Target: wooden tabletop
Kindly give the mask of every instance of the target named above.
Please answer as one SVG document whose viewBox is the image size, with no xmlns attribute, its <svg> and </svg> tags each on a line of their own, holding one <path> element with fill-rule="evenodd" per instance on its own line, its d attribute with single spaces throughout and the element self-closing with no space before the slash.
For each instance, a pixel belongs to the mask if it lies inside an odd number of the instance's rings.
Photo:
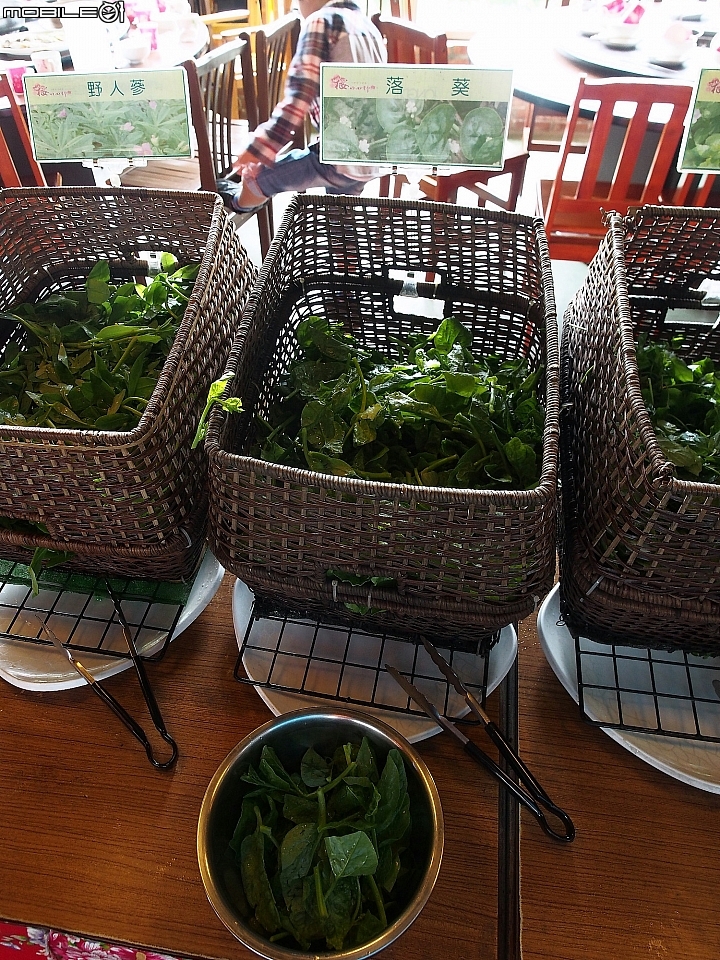
<svg viewBox="0 0 720 960">
<path fill-rule="evenodd" d="M 183 956 L 191 955 L 232 960 L 250 956 L 216 918 L 204 895 L 196 855 L 196 825 L 201 801 L 212 774 L 233 746 L 271 715 L 253 689 L 232 678 L 238 650 L 231 620 L 231 576 L 227 574 L 219 592 L 202 616 L 171 644 L 161 663 L 148 665 L 148 672 L 168 729 L 178 741 L 181 755 L 172 773 L 157 772 L 150 766 L 140 745 L 87 687 L 40 695 L 0 682 L 0 917 Z M 493 781 L 446 735 L 417 744 L 438 785 L 445 817 L 446 843 L 439 879 L 427 906 L 402 939 L 382 953 L 389 960 L 425 960 L 457 958 L 492 960 L 496 957 L 498 857 L 497 789 Z M 147 728 L 145 709 L 134 674 L 130 671 L 105 682 L 108 688 Z M 497 694 L 489 702 L 497 710 Z"/>
<path fill-rule="evenodd" d="M 217 596 L 198 620 L 171 645 L 163 661 L 147 668 L 168 727 L 180 745 L 180 759 L 172 773 L 154 772 L 139 745 L 87 688 L 40 695 L 0 684 L 0 798 L 3 814 L 0 829 L 0 917 L 174 954 L 232 959 L 250 956 L 222 926 L 205 899 L 196 859 L 195 834 L 199 807 L 208 782 L 225 755 L 242 737 L 271 716 L 254 691 L 232 677 L 238 649 L 231 623 L 231 578 L 228 574 Z M 585 721 L 546 663 L 531 619 L 520 626 L 520 753 L 552 797 L 574 817 L 578 836 L 570 847 L 548 840 L 531 817 L 521 819 L 522 948 L 524 960 L 666 960 L 715 960 L 720 954 L 720 917 L 717 910 L 720 864 L 715 845 L 720 797 L 687 786 L 645 764 Z M 405 935 L 382 955 L 391 960 L 495 960 L 498 907 L 497 791 L 494 783 L 445 735 L 417 744 L 439 787 L 446 823 L 446 843 L 440 877 L 426 908 Z M 134 676 L 129 672 L 106 683 L 138 719 L 146 716 Z M 497 693 L 489 701 L 492 713 L 498 710 Z"/>
<path fill-rule="evenodd" d="M 520 747 L 528 766 L 548 772 L 543 784 L 553 798 L 573 815 L 578 837 L 571 846 L 549 845 L 531 818 L 522 817 L 521 842 L 522 947 L 524 960 L 716 960 L 720 953 L 720 915 L 717 909 L 720 865 L 715 842 L 720 814 L 720 796 L 692 788 L 651 767 L 622 748 L 598 728 L 580 719 L 578 708 L 556 678 L 540 649 L 532 620 L 521 625 L 519 658 L 520 680 Z"/>
</svg>

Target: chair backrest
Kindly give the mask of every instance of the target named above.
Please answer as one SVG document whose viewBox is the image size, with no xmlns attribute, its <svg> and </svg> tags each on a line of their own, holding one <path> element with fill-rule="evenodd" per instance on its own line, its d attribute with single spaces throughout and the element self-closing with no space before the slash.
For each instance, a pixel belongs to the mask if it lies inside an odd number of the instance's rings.
<svg viewBox="0 0 720 960">
<path fill-rule="evenodd" d="M 401 18 L 405 20 L 415 20 L 415 9 L 417 0 L 390 0 L 390 16 L 394 18 Z"/>
<path fill-rule="evenodd" d="M 6 97 L 9 101 L 12 121 L 15 129 L 17 144 L 23 153 L 33 181 L 30 185 L 39 186 L 47 186 L 46 181 L 41 168 L 33 157 L 30 139 L 25 119 L 16 100 L 11 84 L 6 74 L 0 74 L 0 97 Z M 16 164 L 3 134 L 0 129 L 0 184 L 4 187 L 19 187 L 23 185 L 17 170 Z"/>
<path fill-rule="evenodd" d="M 563 138 L 560 162 L 545 212 L 546 228 L 552 247 L 553 237 L 563 235 L 567 243 L 594 242 L 606 234 L 601 209 L 612 210 L 625 214 L 632 207 L 673 201 L 663 197 L 663 189 L 675 162 L 692 93 L 692 88 L 658 80 L 620 79 L 588 81 L 582 77 Z M 589 100 L 596 103 L 590 136 L 579 181 L 567 175 L 567 165 L 576 128 L 582 108 Z M 571 165 L 580 159 L 575 153 Z"/>
<path fill-rule="evenodd" d="M 232 171 L 234 157 L 232 139 L 232 123 L 236 93 L 236 65 L 239 61 L 242 67 L 252 73 L 249 44 L 245 39 L 235 39 L 213 50 L 196 60 L 188 60 L 183 65 L 187 73 L 191 110 L 191 118 L 197 141 L 201 188 L 215 192 L 217 179 L 225 177 Z M 246 95 L 252 104 L 254 95 L 254 84 L 250 84 Z"/>
<path fill-rule="evenodd" d="M 249 130 L 268 120 L 274 109 L 283 96 L 289 66 L 296 50 L 301 24 L 297 13 L 290 13 L 270 25 L 254 30 L 251 35 L 244 33 L 239 36 L 250 45 L 254 40 L 254 77 L 255 97 L 245 96 Z M 243 90 L 250 86 L 243 72 Z"/>
<path fill-rule="evenodd" d="M 447 39 L 445 34 L 430 35 L 416 28 L 406 21 L 393 17 L 387 18 L 377 14 L 371 18 L 385 40 L 387 49 L 387 59 L 389 63 L 418 64 L 444 64 L 448 63 Z"/>
</svg>

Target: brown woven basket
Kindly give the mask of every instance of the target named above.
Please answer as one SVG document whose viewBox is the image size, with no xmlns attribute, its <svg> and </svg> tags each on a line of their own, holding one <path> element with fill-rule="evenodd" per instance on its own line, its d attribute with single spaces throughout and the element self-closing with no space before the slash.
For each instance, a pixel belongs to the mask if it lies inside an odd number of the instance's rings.
<svg viewBox="0 0 720 960">
<path fill-rule="evenodd" d="M 235 376 L 227 391 L 244 399 L 245 413 L 228 417 L 217 408 L 211 419 L 207 445 L 210 462 L 210 540 L 219 561 L 261 595 L 399 633 L 424 632 L 469 643 L 529 614 L 554 582 L 559 369 L 554 298 L 546 240 L 541 221 L 515 215 L 427 202 L 300 196 L 292 201 L 253 292 L 226 370 Z M 532 367 L 545 364 L 544 398 L 546 415 L 541 483 L 534 490 L 509 492 L 421 487 L 337 477 L 267 463 L 245 455 L 253 439 L 252 414 L 267 412 L 295 350 L 294 329 L 307 317 L 320 314 L 342 322 L 364 345 L 393 354 L 395 338 L 413 331 L 432 332 L 439 320 L 402 312 L 394 297 L 413 283 L 390 278 L 390 270 L 440 274 L 441 316 L 455 316 L 472 330 L 474 352 L 527 357 Z M 332 584 L 328 570 L 395 578 L 397 590 Z M 367 608 L 364 613 L 347 611 L 347 603 Z"/>
<path fill-rule="evenodd" d="M 647 207 L 626 221 L 614 214 L 609 217 L 609 232 L 590 266 L 588 277 L 565 314 L 561 350 L 562 390 L 561 441 L 563 532 L 561 539 L 561 591 L 563 616 L 572 630 L 599 642 L 720 653 L 720 485 L 679 480 L 660 448 L 640 391 L 635 342 L 640 331 L 659 341 L 683 335 L 681 354 L 689 358 L 709 357 L 720 362 L 720 337 L 711 324 L 677 319 L 674 308 L 701 308 L 698 287 L 705 277 L 720 277 L 720 210 Z"/>
<path fill-rule="evenodd" d="M 216 195 L 127 188 L 65 188 L 4 189 L 0 193 L 0 310 L 20 301 L 34 301 L 54 291 L 79 287 L 96 259 L 109 259 L 114 279 L 124 279 L 143 272 L 143 251 L 170 251 L 181 263 L 200 262 L 200 270 L 180 328 L 151 399 L 137 427 L 128 433 L 0 425 L 0 451 L 3 467 L 0 483 L 0 515 L 46 524 L 48 537 L 0 531 L 0 555 L 27 561 L 36 545 L 74 553 L 74 567 L 130 570 L 144 576 L 173 580 L 188 575 L 198 562 L 207 523 L 207 468 L 203 451 L 189 449 L 211 383 L 222 371 L 255 273 Z M 21 331 L 4 329 L 0 340 L 24 342 Z"/>
</svg>

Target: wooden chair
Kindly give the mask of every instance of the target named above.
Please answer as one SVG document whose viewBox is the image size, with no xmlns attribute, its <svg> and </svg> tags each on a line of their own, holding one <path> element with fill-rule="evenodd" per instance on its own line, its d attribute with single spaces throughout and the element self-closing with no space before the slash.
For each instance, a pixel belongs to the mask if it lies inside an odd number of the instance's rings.
<svg viewBox="0 0 720 960">
<path fill-rule="evenodd" d="M 243 8 L 222 10 L 217 8 L 215 0 L 198 0 L 209 8 L 204 10 L 201 18 L 208 27 L 211 39 L 211 46 L 218 46 L 230 39 L 225 33 L 234 30 L 238 31 L 252 27 L 259 27 L 270 24 L 289 12 L 290 0 L 247 0 L 247 9 Z"/>
<path fill-rule="evenodd" d="M 0 97 L 5 97 L 9 100 L 10 108 L 9 127 L 7 131 L 13 145 L 21 154 L 13 157 L 4 132 L 0 130 L 0 183 L 1 187 L 47 186 L 43 171 L 33 156 L 31 143 L 25 119 L 16 99 L 10 82 L 6 74 L 0 74 Z M 20 159 L 29 170 L 29 180 L 24 183 L 16 164 Z"/>
<path fill-rule="evenodd" d="M 539 181 L 538 208 L 545 219 L 551 258 L 589 262 L 606 232 L 602 210 L 612 210 L 626 214 L 630 208 L 647 204 L 680 203 L 691 187 L 687 179 L 679 188 L 668 191 L 665 185 L 674 166 L 692 93 L 692 88 L 657 80 L 627 79 L 589 80 L 582 78 L 570 113 L 563 140 L 560 163 L 554 181 Z M 585 158 L 574 157 L 573 162 L 583 164 L 579 180 L 568 179 L 568 161 L 582 103 L 598 102 Z"/>
<path fill-rule="evenodd" d="M 192 122 L 196 137 L 201 189 L 216 192 L 216 179 L 233 178 L 234 163 L 247 139 L 247 126 L 233 119 L 233 106 L 236 95 L 236 67 L 240 64 L 248 115 L 257 116 L 255 79 L 249 41 L 239 37 L 209 52 L 197 60 L 189 60 L 183 64 L 188 77 Z M 232 214 L 235 224 L 240 225 L 257 216 L 262 258 L 267 254 L 273 235 L 271 200 L 267 200 L 256 212 Z"/>
<path fill-rule="evenodd" d="M 394 18 L 399 18 L 410 21 L 415 20 L 417 0 L 390 0 L 390 16 Z M 383 5 L 381 1 L 381 10 Z"/>
<path fill-rule="evenodd" d="M 268 120 L 276 106 L 283 97 L 289 67 L 296 49 L 301 27 L 300 19 L 296 13 L 290 13 L 269 26 L 240 34 L 241 38 L 249 41 L 254 40 L 255 82 L 255 91 L 254 104 L 247 104 L 248 122 L 251 131 Z M 304 131 L 299 130 L 292 146 L 299 147 L 304 145 Z"/>
<path fill-rule="evenodd" d="M 482 207 L 488 202 L 510 211 L 514 211 L 523 183 L 529 153 L 525 152 L 505 160 L 501 170 L 459 170 L 447 175 L 430 175 L 420 179 L 419 188 L 423 195 L 429 199 L 441 202 L 456 202 L 458 189 L 465 188 L 478 197 L 478 205 Z M 430 35 L 419 30 L 411 24 L 397 18 L 384 18 L 378 13 L 371 18 L 387 43 L 388 63 L 428 64 L 448 64 L 447 39 L 445 34 Z M 489 181 L 498 177 L 509 178 L 508 196 L 504 197 L 487 189 Z M 380 183 L 380 195 L 389 196 L 391 184 L 391 176 L 384 176 Z M 406 178 L 397 174 L 393 188 L 393 196 L 399 197 Z"/>
</svg>

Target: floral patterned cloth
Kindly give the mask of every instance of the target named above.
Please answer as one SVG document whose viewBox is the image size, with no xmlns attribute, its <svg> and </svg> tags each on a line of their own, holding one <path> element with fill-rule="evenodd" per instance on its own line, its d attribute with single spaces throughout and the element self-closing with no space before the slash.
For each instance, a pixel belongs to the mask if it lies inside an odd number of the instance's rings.
<svg viewBox="0 0 720 960">
<path fill-rule="evenodd" d="M 177 960 L 167 955 L 144 951 L 130 947 L 86 939 L 80 936 L 70 935 L 56 931 L 0 921 L 0 960 Z"/>
</svg>

